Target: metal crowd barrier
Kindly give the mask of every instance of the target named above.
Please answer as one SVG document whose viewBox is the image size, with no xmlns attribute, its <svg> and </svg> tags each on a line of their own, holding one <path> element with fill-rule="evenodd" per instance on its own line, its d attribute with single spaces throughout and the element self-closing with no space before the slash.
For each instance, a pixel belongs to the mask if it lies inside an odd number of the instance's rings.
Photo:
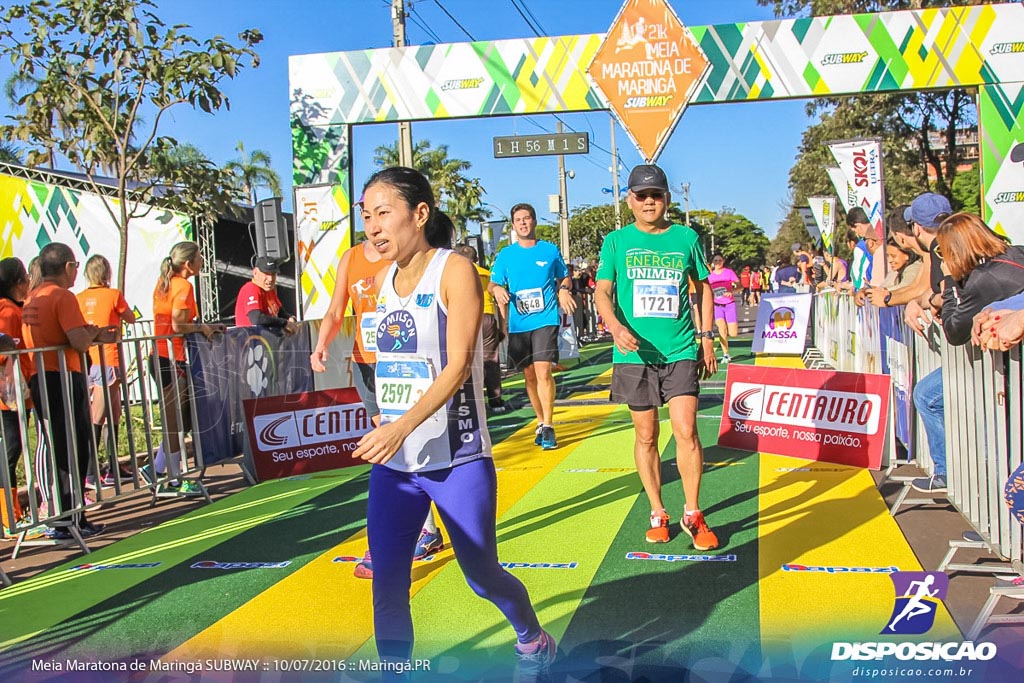
<svg viewBox="0 0 1024 683">
<path fill-rule="evenodd" d="M 171 466 L 165 475 L 157 475 L 152 464 L 158 445 L 171 436 L 167 419 L 158 419 L 154 407 L 164 416 L 174 414 L 179 450 L 178 479 L 195 481 L 199 496 L 211 500 L 198 478 L 203 470 L 202 448 L 197 435 L 190 440 L 187 425 L 196 423 L 195 402 L 188 400 L 194 389 L 186 361 L 182 381 L 174 383 L 166 394 L 149 378 L 148 362 L 155 342 L 174 338 L 133 335 L 116 343 L 121 353 L 120 384 L 115 395 L 104 380 L 100 397 L 105 406 L 105 438 L 97 439 L 90 415 L 88 426 L 77 423 L 73 384 L 84 383 L 87 402 L 92 398 L 86 354 L 78 354 L 83 373 L 69 373 L 65 353 L 78 353 L 68 347 L 53 347 L 0 353 L 4 404 L 17 415 L 18 433 L 22 445 L 19 459 L 26 487 L 20 491 L 8 467 L 0 467 L 5 540 L 14 540 L 13 560 L 24 546 L 76 544 L 86 554 L 90 550 L 77 525 L 81 514 L 148 490 L 154 505 L 159 497 L 181 497 L 181 493 L 166 486 L 171 480 Z M 43 352 L 57 352 L 59 386 L 48 385 L 41 370 L 37 378 L 39 403 L 33 403 L 27 379 L 22 375 L 23 356 L 30 356 L 38 369 L 43 367 Z M 83 460 L 95 478 L 95 489 L 86 489 L 75 436 L 77 429 L 88 430 L 88 452 Z M 69 447 L 68 452 L 56 453 L 53 447 L 56 431 L 61 430 Z M 103 459 L 109 463 L 113 482 L 108 488 L 102 483 Z M 113 403 L 119 394 L 123 408 L 116 426 L 112 418 Z M 142 439 L 136 439 L 132 422 L 142 422 Z M 108 367 L 101 353 L 100 376 L 106 379 Z M 56 539 L 41 533 L 46 528 L 63 532 Z M 61 504 L 61 490 L 66 490 L 71 502 L 70 506 Z M 63 413 L 64 420 L 50 419 L 56 409 Z M 58 465 L 63 465 L 69 473 L 65 482 Z M 79 409 L 84 416 L 91 413 L 89 404 Z M 131 472 L 130 478 L 120 476 L 121 467 Z M 125 445 L 118 443 L 117 432 L 124 434 Z M 16 504 L 16 497 L 26 501 L 25 505 Z M 16 518 L 15 511 L 21 508 L 21 518 Z M 7 434 L 0 438 L 6 446 Z"/>
<path fill-rule="evenodd" d="M 937 322 L 931 323 L 923 337 L 912 333 L 902 320 L 902 307 L 896 307 L 902 337 L 912 362 L 912 377 L 894 378 L 894 387 L 907 380 L 911 389 L 918 380 L 938 368 L 942 368 L 946 440 L 948 500 L 978 533 L 980 540 L 950 540 L 950 549 L 937 570 L 1024 576 L 1024 530 L 1004 503 L 1003 488 L 1011 472 L 1021 464 L 1024 422 L 1024 367 L 1019 346 L 1006 353 L 981 350 L 971 345 L 949 346 Z M 816 297 L 814 343 L 826 360 L 839 370 L 870 372 L 875 363 L 869 358 L 859 359 L 876 352 L 875 339 L 891 347 L 889 334 L 884 338 L 879 325 L 879 310 L 869 305 L 858 310 L 850 296 L 831 293 Z M 989 624 L 1024 622 L 1022 615 L 993 615 L 997 602 L 1003 597 L 1024 600 L 1024 588 L 996 587 L 967 637 L 973 639 Z M 931 474 L 932 470 L 924 428 L 911 400 L 908 406 L 912 428 L 906 445 L 910 460 Z M 953 563 L 956 553 L 963 548 L 986 549 L 1007 563 Z M 893 514 L 902 504 L 935 503 L 936 498 L 908 499 L 910 477 L 892 477 L 906 484 L 893 506 Z M 889 356 L 886 369 L 904 369 Z"/>
</svg>

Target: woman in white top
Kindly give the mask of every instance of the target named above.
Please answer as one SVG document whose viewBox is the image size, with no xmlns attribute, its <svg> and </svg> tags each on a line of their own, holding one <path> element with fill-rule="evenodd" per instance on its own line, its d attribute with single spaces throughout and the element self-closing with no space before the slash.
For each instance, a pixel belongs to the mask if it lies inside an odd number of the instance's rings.
<svg viewBox="0 0 1024 683">
<path fill-rule="evenodd" d="M 417 171 L 397 166 L 374 174 L 364 188 L 363 216 L 368 240 L 391 265 L 377 277 L 377 335 L 376 394 L 382 417 L 380 426 L 364 437 L 353 455 L 371 463 L 367 520 L 369 544 L 373 562 L 373 599 L 375 636 L 380 660 L 397 672 L 412 659 L 413 631 L 409 600 L 413 554 L 423 521 L 432 501 L 446 524 L 454 552 L 470 586 L 479 595 L 493 602 L 512 624 L 517 634 L 516 654 L 521 672 L 543 671 L 555 657 L 555 640 L 541 628 L 524 585 L 499 565 L 496 544 L 496 478 L 483 402 L 481 335 L 482 295 L 480 280 L 470 261 L 450 251 L 452 222 L 437 211 L 429 181 Z"/>
</svg>

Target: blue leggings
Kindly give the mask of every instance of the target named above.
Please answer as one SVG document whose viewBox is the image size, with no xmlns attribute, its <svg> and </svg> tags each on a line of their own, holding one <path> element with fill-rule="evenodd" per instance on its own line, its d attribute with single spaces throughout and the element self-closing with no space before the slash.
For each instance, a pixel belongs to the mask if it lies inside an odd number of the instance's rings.
<svg viewBox="0 0 1024 683">
<path fill-rule="evenodd" d="M 541 630 L 525 586 L 498 564 L 496 542 L 496 475 L 491 458 L 482 458 L 448 469 L 418 473 L 401 472 L 375 464 L 370 473 L 367 529 L 373 568 L 373 602 L 375 638 L 381 660 L 408 660 L 412 656 L 413 628 L 410 607 L 411 570 L 416 543 L 432 500 L 445 523 L 456 557 L 470 587 L 480 596 L 493 602 L 513 626 L 520 642 L 528 642 L 540 636 Z"/>
</svg>

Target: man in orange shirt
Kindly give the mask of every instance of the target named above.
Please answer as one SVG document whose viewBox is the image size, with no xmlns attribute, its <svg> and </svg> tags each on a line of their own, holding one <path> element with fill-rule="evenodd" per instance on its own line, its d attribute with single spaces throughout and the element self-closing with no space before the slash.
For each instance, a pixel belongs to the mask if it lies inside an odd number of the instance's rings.
<svg viewBox="0 0 1024 683">
<path fill-rule="evenodd" d="M 85 321 L 75 296 L 69 291 L 77 278 L 79 265 L 71 249 L 63 243 L 51 243 L 40 250 L 39 259 L 42 282 L 29 296 L 23 308 L 23 336 L 28 349 L 70 345 L 70 350 L 42 352 L 36 356 L 35 372 L 29 381 L 31 395 L 42 419 L 44 429 L 49 433 L 57 468 L 56 479 L 60 512 L 65 513 L 81 504 L 85 476 L 90 458 L 90 428 L 89 402 L 81 358 L 94 341 L 108 343 L 116 341 L 115 331 L 108 327 L 100 328 Z M 65 399 L 61 373 L 61 364 L 67 369 L 70 394 L 67 398 L 71 407 L 72 429 L 66 427 Z M 102 532 L 102 526 L 89 523 L 82 512 L 76 520 L 82 536 L 90 536 Z M 65 528 L 59 527 L 52 530 L 52 538 L 69 539 L 73 535 Z M 76 477 L 77 489 L 72 487 L 72 474 Z"/>
</svg>

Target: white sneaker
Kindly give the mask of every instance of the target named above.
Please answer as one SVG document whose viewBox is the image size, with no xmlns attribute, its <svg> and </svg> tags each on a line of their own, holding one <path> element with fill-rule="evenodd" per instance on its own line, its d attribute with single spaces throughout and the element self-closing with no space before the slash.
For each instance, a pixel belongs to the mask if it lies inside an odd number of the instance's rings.
<svg viewBox="0 0 1024 683">
<path fill-rule="evenodd" d="M 728 364 L 730 360 L 731 360 L 729 355 L 728 354 L 724 354 L 719 362 L 720 365 L 724 365 Z"/>
</svg>

